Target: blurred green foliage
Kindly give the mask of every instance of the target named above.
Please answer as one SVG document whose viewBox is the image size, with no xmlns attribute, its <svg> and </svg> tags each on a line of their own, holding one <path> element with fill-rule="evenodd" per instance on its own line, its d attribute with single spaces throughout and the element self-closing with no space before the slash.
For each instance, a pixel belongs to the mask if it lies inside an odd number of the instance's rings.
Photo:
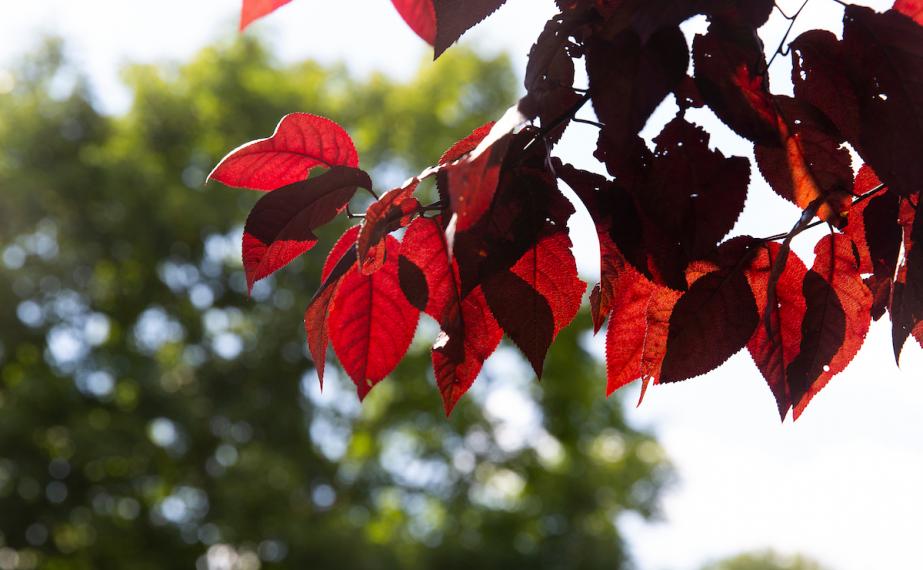
<svg viewBox="0 0 923 570">
<path fill-rule="evenodd" d="M 799 555 L 787 556 L 771 551 L 759 552 L 742 554 L 703 566 L 702 570 L 826 570 L 820 564 L 806 557 Z"/>
<path fill-rule="evenodd" d="M 628 512 L 651 516 L 670 469 L 652 436 L 626 426 L 619 398 L 604 399 L 604 371 L 579 341 L 589 326 L 585 315 L 558 338 L 538 386 L 514 350 L 503 347 L 450 419 L 444 418 L 427 357 L 436 326 L 427 321 L 400 368 L 359 406 L 350 382 L 332 367 L 322 394 L 304 347 L 301 314 L 314 290 L 325 250 L 347 223 L 325 233 L 317 249 L 247 294 L 239 259 L 240 224 L 259 194 L 202 183 L 211 166 L 234 145 L 269 134 L 285 112 L 306 111 L 333 117 L 354 135 L 365 168 L 371 168 L 379 188 L 397 182 L 436 159 L 451 142 L 500 113 L 516 98 L 513 76 L 505 57 L 486 61 L 456 49 L 403 84 L 378 75 L 356 79 L 338 66 L 279 66 L 258 42 L 242 39 L 206 49 L 182 67 L 135 66 L 124 74 L 135 100 L 128 114 L 114 118 L 99 113 L 82 78 L 54 42 L 21 63 L 13 91 L 0 97 L 0 326 L 0 568 L 86 569 L 427 568 L 619 568 L 630 561 L 615 519 Z"/>
</svg>

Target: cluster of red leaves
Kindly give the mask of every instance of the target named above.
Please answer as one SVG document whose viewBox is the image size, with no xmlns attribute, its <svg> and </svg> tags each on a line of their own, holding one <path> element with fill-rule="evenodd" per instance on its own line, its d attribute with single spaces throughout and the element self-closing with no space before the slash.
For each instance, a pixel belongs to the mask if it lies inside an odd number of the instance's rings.
<svg viewBox="0 0 923 570">
<path fill-rule="evenodd" d="M 541 376 L 544 358 L 557 333 L 577 314 L 586 286 L 578 278 L 566 224 L 574 209 L 558 190 L 558 179 L 573 189 L 595 221 L 601 252 L 601 279 L 589 297 L 596 331 L 609 321 L 606 342 L 609 393 L 639 378 L 647 385 L 689 379 L 715 369 L 745 346 L 770 387 L 783 419 L 790 409 L 796 419 L 817 392 L 848 365 L 864 341 L 871 320 L 890 313 L 896 357 L 910 334 L 923 343 L 923 223 L 915 217 L 923 174 L 923 9 L 917 0 L 900 0 L 886 13 L 846 5 L 842 40 L 827 31 L 811 30 L 790 42 L 794 97 L 773 94 L 769 88 L 768 63 L 757 32 L 775 7 L 771 0 L 557 0 L 560 12 L 548 22 L 531 51 L 525 81 L 526 97 L 498 123 L 485 125 L 444 153 L 438 164 L 374 202 L 361 225 L 350 228 L 329 253 L 320 287 L 305 314 L 308 343 L 321 379 L 328 340 L 362 397 L 395 367 L 409 346 L 422 311 L 442 327 L 432 352 L 434 372 L 448 414 L 506 333 Z M 314 231 L 345 210 L 359 187 L 374 194 L 347 133 L 332 122 L 307 114 L 285 116 L 274 135 L 232 151 L 210 176 L 230 185 L 271 191 L 257 202 L 245 225 L 243 260 L 249 284 L 272 273 L 317 243 Z M 748 158 L 728 156 L 709 146 L 709 133 L 685 118 L 687 108 L 707 106 L 730 128 L 753 144 L 757 167 L 775 192 L 805 210 L 791 232 L 769 237 L 728 236 L 743 210 L 752 174 Z M 392 0 L 404 20 L 439 53 L 503 4 L 504 0 Z M 598 117 L 599 137 L 595 154 L 609 176 L 579 170 L 551 156 L 551 149 L 579 109 L 589 101 Z M 831 231 L 817 243 L 811 268 L 790 251 L 790 243 L 804 228 L 826 222 Z M 659 103 L 672 94 L 680 110 L 649 146 L 638 135 Z M 435 176 L 441 200 L 425 207 L 413 196 L 420 181 Z M 699 14 L 708 17 L 709 29 L 688 44 L 678 25 Z M 242 25 L 286 2 L 245 0 Z M 575 61 L 582 59 L 588 73 L 588 89 L 574 87 Z M 855 176 L 850 147 L 865 163 Z M 390 234 L 405 227 L 401 241 Z"/>
</svg>

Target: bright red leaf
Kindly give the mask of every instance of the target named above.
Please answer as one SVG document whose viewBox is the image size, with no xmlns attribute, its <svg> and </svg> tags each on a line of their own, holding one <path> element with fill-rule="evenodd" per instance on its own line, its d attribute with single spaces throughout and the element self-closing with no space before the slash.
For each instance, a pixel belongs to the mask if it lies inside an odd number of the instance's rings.
<svg viewBox="0 0 923 570">
<path fill-rule="evenodd" d="M 242 31 L 249 26 L 252 22 L 269 14 L 292 0 L 243 0 L 239 26 L 239 30 Z"/>
<path fill-rule="evenodd" d="M 282 119 L 271 137 L 250 142 L 230 152 L 214 169 L 208 177 L 229 186 L 268 191 L 306 179 L 311 168 L 341 166 L 358 167 L 358 155 L 351 139 L 344 129 L 329 119 L 305 113 L 291 113 Z"/>
<path fill-rule="evenodd" d="M 408 227 L 402 243 L 400 266 L 400 284 L 409 302 L 435 318 L 443 329 L 432 355 L 435 374 L 447 415 L 451 412 L 459 399 L 472 385 L 486 359 L 496 348 L 502 338 L 502 331 L 489 309 L 480 288 L 476 288 L 463 299 L 460 295 L 460 285 L 456 264 L 450 260 L 442 227 L 437 219 L 419 218 Z"/>
<path fill-rule="evenodd" d="M 436 37 L 436 17 L 433 5 L 433 0 L 392 0 L 392 4 L 410 28 L 421 38 L 429 44 L 433 45 Z"/>
<path fill-rule="evenodd" d="M 321 274 L 321 284 L 305 311 L 305 325 L 307 341 L 321 388 L 323 387 L 323 381 L 328 341 L 328 333 L 327 320 L 337 288 L 341 279 L 356 263 L 356 253 L 355 244 L 360 228 L 354 225 L 342 235 L 331 250 L 327 258 Z"/>
<path fill-rule="evenodd" d="M 328 319 L 329 336 L 334 350 L 347 373 L 356 385 L 359 398 L 363 399 L 374 385 L 379 382 L 394 369 L 406 352 L 414 335 L 419 317 L 419 311 L 406 300 L 400 288 L 398 272 L 398 259 L 400 244 L 395 238 L 388 236 L 386 240 L 387 255 L 383 267 L 371 275 L 364 275 L 355 266 L 342 278 L 335 295 Z"/>
</svg>

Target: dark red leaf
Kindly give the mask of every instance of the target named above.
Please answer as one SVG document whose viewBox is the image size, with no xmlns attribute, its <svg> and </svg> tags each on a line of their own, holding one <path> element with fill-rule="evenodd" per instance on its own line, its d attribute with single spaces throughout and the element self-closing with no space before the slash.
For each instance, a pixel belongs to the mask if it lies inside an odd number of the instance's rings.
<svg viewBox="0 0 923 570">
<path fill-rule="evenodd" d="M 623 169 L 622 165 L 630 156 L 630 151 L 636 143 L 637 136 L 657 106 L 684 79 L 688 63 L 688 50 L 684 36 L 677 26 L 660 30 L 645 43 L 632 29 L 626 30 L 610 41 L 595 39 L 586 46 L 586 64 L 593 106 L 599 120 L 606 126 L 601 130 L 597 157 L 606 163 L 610 173 L 618 177 Z"/>
<path fill-rule="evenodd" d="M 503 5 L 506 0 L 432 0 L 435 9 L 436 19 L 436 33 L 434 45 L 436 59 L 467 31 L 489 16 Z"/>
<path fill-rule="evenodd" d="M 923 248 L 918 244 L 923 244 L 923 216 L 917 216 L 915 209 L 906 205 L 908 201 L 904 200 L 901 207 L 901 221 L 904 237 L 904 261 L 899 269 L 894 283 L 890 309 L 892 324 L 892 339 L 895 358 L 899 360 L 900 354 L 907 338 L 923 319 Z M 919 205 L 919 194 L 915 198 Z"/>
<path fill-rule="evenodd" d="M 444 317 L 448 307 L 458 304 L 461 297 L 458 284 L 457 269 L 450 259 L 444 234 L 439 218 L 417 218 L 408 228 L 403 239 L 401 249 L 401 258 L 421 272 L 425 280 L 421 282 L 416 275 L 402 279 L 402 285 L 406 282 L 408 287 L 402 287 L 409 301 L 441 323 L 445 321 Z"/>
<path fill-rule="evenodd" d="M 746 273 L 760 315 L 760 323 L 747 345 L 750 354 L 769 386 L 775 398 L 782 420 L 793 405 L 789 389 L 788 367 L 800 351 L 802 336 L 801 328 L 806 309 L 802 286 L 807 270 L 803 262 L 792 252 L 787 255 L 784 267 L 775 285 L 775 307 L 767 307 L 769 282 L 773 264 L 779 259 L 780 245 L 771 241 L 759 249 Z M 765 320 L 766 310 L 770 310 L 770 320 Z M 762 323 L 768 323 L 768 328 Z"/>
<path fill-rule="evenodd" d="M 436 17 L 433 5 L 433 0 L 392 0 L 392 3 L 398 12 L 407 24 L 418 36 L 431 45 L 434 44 L 436 36 Z"/>
<path fill-rule="evenodd" d="M 790 367 L 791 389 L 794 419 L 798 419 L 810 401 L 829 381 L 832 377 L 845 369 L 863 344 L 870 325 L 871 317 L 872 295 L 862 282 L 859 272 L 859 264 L 853 244 L 849 238 L 841 234 L 832 234 L 821 239 L 815 248 L 816 259 L 810 272 L 826 281 L 832 294 L 828 296 L 828 289 L 805 281 L 804 291 L 807 302 L 807 310 L 802 328 L 802 351 L 811 360 L 805 361 L 800 354 Z"/>
<path fill-rule="evenodd" d="M 552 144 L 558 141 L 569 124 L 568 112 L 584 98 L 572 89 L 575 76 L 575 66 L 568 49 L 570 43 L 569 38 L 575 23 L 572 19 L 550 19 L 530 51 L 524 84 L 527 94 L 519 101 L 518 108 L 528 118 L 539 118 L 543 128 L 549 129 L 553 124 L 558 125 L 545 133 L 545 140 Z"/>
<path fill-rule="evenodd" d="M 363 399 L 372 387 L 392 371 L 407 351 L 416 329 L 420 313 L 405 298 L 400 289 L 398 271 L 399 241 L 387 235 L 385 245 L 388 251 L 385 262 L 380 270 L 371 275 L 363 275 L 356 266 L 348 271 L 338 286 L 328 318 L 329 335 L 335 352 L 344 368 L 356 385 L 359 398 Z"/>
<path fill-rule="evenodd" d="M 846 67 L 839 42 L 834 34 L 825 30 L 812 30 L 802 34 L 791 43 L 792 63 L 792 79 L 796 98 L 821 110 L 833 123 L 841 135 L 858 149 L 859 135 L 859 103 Z"/>
<path fill-rule="evenodd" d="M 266 194 L 255 204 L 245 223 L 243 241 L 243 262 L 249 290 L 257 280 L 270 275 L 313 247 L 318 240 L 313 231 L 330 221 L 345 208 L 358 187 L 371 188 L 371 181 L 364 171 L 347 167 L 334 167 L 323 174 L 308 180 L 294 183 Z"/>
<path fill-rule="evenodd" d="M 292 0 L 243 0 L 239 26 L 239 30 L 242 31 L 254 21 L 274 11 L 280 7 L 290 2 Z"/>
<path fill-rule="evenodd" d="M 598 299 L 594 301 L 594 295 L 591 295 L 591 311 L 595 332 L 599 331 L 615 301 L 615 295 L 612 284 L 620 277 L 627 263 L 623 250 L 635 252 L 642 240 L 640 220 L 631 198 L 626 192 L 601 175 L 577 169 L 568 164 L 563 164 L 558 161 L 555 165 L 555 170 L 560 178 L 572 188 L 589 212 L 594 222 L 600 247 L 600 284 L 593 290 L 598 292 Z M 646 260 L 642 265 L 646 268 Z"/>
<path fill-rule="evenodd" d="M 534 131 L 526 130 L 514 136 L 507 161 L 502 170 L 495 197 L 487 213 L 470 229 L 455 233 L 453 253 L 458 265 L 462 287 L 462 297 L 489 279 L 491 275 L 508 270 L 544 235 L 551 229 L 563 229 L 574 210 L 572 204 L 559 192 L 555 180 L 548 169 L 544 144 L 534 144 L 527 150 L 522 150 L 534 137 Z"/>
<path fill-rule="evenodd" d="M 730 260 L 722 267 L 698 277 L 675 305 L 670 320 L 666 354 L 662 365 L 660 382 L 665 383 L 683 380 L 701 375 L 718 367 L 747 344 L 759 323 L 759 315 L 755 300 L 743 270 L 746 265 L 739 260 Z"/>
<path fill-rule="evenodd" d="M 693 55 L 696 83 L 704 100 L 720 119 L 741 136 L 758 143 L 769 145 L 779 145 L 776 114 L 767 82 L 766 63 L 762 48 L 752 29 L 746 27 L 726 26 L 714 21 L 705 35 L 697 35 L 693 42 Z"/>
<path fill-rule="evenodd" d="M 414 214 L 419 211 L 420 203 L 413 195 L 419 183 L 415 177 L 410 183 L 403 187 L 388 192 L 370 206 L 366 212 L 364 222 L 357 241 L 357 247 L 361 272 L 366 275 L 370 275 L 379 269 L 385 261 L 385 248 L 382 243 L 386 235 L 402 227 L 406 227 L 411 221 Z"/>
<path fill-rule="evenodd" d="M 306 309 L 304 319 L 308 346 L 313 360 L 321 388 L 323 388 L 323 381 L 328 341 L 327 320 L 333 298 L 340 280 L 356 263 L 356 253 L 355 244 L 360 227 L 355 226 L 348 229 L 338 240 L 331 250 L 325 262 L 321 277 L 321 285 Z"/>
<path fill-rule="evenodd" d="M 305 113 L 292 113 L 282 118 L 271 138 L 257 140 L 246 144 L 232 151 L 220 161 L 208 177 L 229 186 L 268 191 L 306 179 L 311 169 L 318 166 L 327 167 L 339 166 L 358 167 L 358 155 L 352 141 L 346 131 L 329 119 Z"/>
<path fill-rule="evenodd" d="M 860 125 L 858 148 L 860 154 L 892 192 L 907 196 L 919 191 L 923 173 L 923 162 L 919 158 L 923 153 L 923 48 L 923 27 L 894 9 L 881 14 L 864 7 L 847 6 L 844 18 L 843 47 L 844 59 L 853 78 L 858 98 Z"/>
<path fill-rule="evenodd" d="M 719 241 L 732 229 L 744 207 L 749 179 L 749 163 L 742 157 L 725 157 L 720 151 L 709 149 L 709 135 L 701 128 L 678 116 L 665 126 L 663 130 L 654 140 L 657 146 L 654 157 L 642 184 L 633 190 L 644 220 L 644 236 L 645 248 L 651 259 L 650 269 L 660 281 L 675 289 L 686 288 L 684 271 L 689 261 L 706 256 L 715 250 Z"/>
</svg>

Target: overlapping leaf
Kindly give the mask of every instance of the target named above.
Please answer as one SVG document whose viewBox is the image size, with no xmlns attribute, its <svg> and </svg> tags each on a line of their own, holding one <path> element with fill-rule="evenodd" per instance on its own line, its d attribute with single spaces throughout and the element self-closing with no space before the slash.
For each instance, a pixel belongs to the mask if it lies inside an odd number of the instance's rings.
<svg viewBox="0 0 923 570">
<path fill-rule="evenodd" d="M 388 192 L 368 208 L 365 215 L 365 219 L 357 240 L 357 247 L 361 271 L 364 275 L 370 275 L 379 269 L 385 261 L 386 249 L 383 242 L 388 234 L 409 224 L 414 214 L 420 210 L 420 203 L 413 195 L 419 183 L 418 179 L 413 179 L 405 186 Z"/>
<path fill-rule="evenodd" d="M 341 364 L 356 385 L 359 398 L 363 399 L 374 386 L 393 370 L 407 351 L 417 326 L 419 311 L 407 301 L 401 291 L 398 270 L 399 241 L 389 235 L 384 244 L 387 249 L 385 261 L 381 268 L 371 275 L 363 275 L 355 265 L 343 276 L 334 296 L 328 319 L 330 341 Z"/>
<path fill-rule="evenodd" d="M 750 354 L 770 388 L 776 401 L 782 420 L 793 405 L 789 389 L 788 367 L 799 353 L 802 339 L 802 323 L 806 310 L 806 303 L 802 289 L 807 269 L 802 261 L 792 252 L 787 255 L 784 268 L 774 286 L 775 306 L 768 307 L 769 287 L 773 264 L 779 261 L 780 247 L 778 243 L 770 242 L 759 248 L 746 273 L 759 313 L 760 323 L 747 345 Z M 765 319 L 768 310 L 770 319 Z"/>
<path fill-rule="evenodd" d="M 480 288 L 476 288 L 462 298 L 456 263 L 450 259 L 442 227 L 437 219 L 419 218 L 408 227 L 402 243 L 399 272 L 401 288 L 410 303 L 435 318 L 443 329 L 433 353 L 434 371 L 447 415 L 451 412 L 459 399 L 472 385 L 486 359 L 496 348 L 502 337 L 501 329 L 488 307 Z"/>
<path fill-rule="evenodd" d="M 807 306 L 802 326 L 802 340 L 799 354 L 788 368 L 790 393 L 794 411 L 794 418 L 797 419 L 811 400 L 829 381 L 833 376 L 845 369 L 863 343 L 870 324 L 872 295 L 862 282 L 855 247 L 849 238 L 841 234 L 831 234 L 821 239 L 815 247 L 815 262 L 805 278 L 803 288 Z"/>
<path fill-rule="evenodd" d="M 328 317 L 337 288 L 341 279 L 357 262 L 355 245 L 360 226 L 352 226 L 341 236 L 329 253 L 321 274 L 321 285 L 306 309 L 304 318 L 307 341 L 321 387 L 322 389 L 328 342 Z"/>
<path fill-rule="evenodd" d="M 294 113 L 284 116 L 270 138 L 250 142 L 232 151 L 224 157 L 209 175 L 209 179 L 213 179 L 229 186 L 268 191 L 306 179 L 311 169 L 319 166 L 326 167 L 340 166 L 357 167 L 359 162 L 357 152 L 349 135 L 339 125 L 325 118 L 305 113 Z"/>
<path fill-rule="evenodd" d="M 685 76 L 688 63 L 688 50 L 684 36 L 677 26 L 661 29 L 645 42 L 631 29 L 627 29 L 611 40 L 596 39 L 587 46 L 586 63 L 593 106 L 599 119 L 605 126 L 601 131 L 597 155 L 606 165 L 612 175 L 619 176 L 629 169 L 638 134 L 661 101 L 676 87 Z M 612 73 L 611 69 L 620 69 L 619 73 Z"/>
<path fill-rule="evenodd" d="M 314 231 L 331 220 L 344 209 L 359 187 L 371 188 L 371 181 L 366 173 L 358 169 L 337 166 L 314 178 L 292 184 L 265 194 L 254 206 L 245 223 L 243 241 L 243 263 L 249 289 L 258 280 L 270 275 L 313 247 L 318 242 Z"/>
<path fill-rule="evenodd" d="M 677 301 L 683 293 L 651 282 L 630 268 L 626 267 L 610 278 L 609 286 L 612 292 L 612 304 L 606 342 L 607 394 L 611 395 L 616 390 L 640 378 L 643 382 L 642 397 L 649 383 L 659 383 L 662 360 L 666 352 L 670 316 Z"/>
<path fill-rule="evenodd" d="M 698 376 L 718 367 L 747 344 L 759 322 L 759 314 L 754 297 L 745 275 L 746 258 L 753 249 L 748 240 L 741 238 L 722 245 L 722 264 L 715 269 L 697 277 L 686 292 L 677 302 L 670 317 L 667 351 L 662 364 L 660 381 L 664 383 L 684 380 Z"/>
</svg>

